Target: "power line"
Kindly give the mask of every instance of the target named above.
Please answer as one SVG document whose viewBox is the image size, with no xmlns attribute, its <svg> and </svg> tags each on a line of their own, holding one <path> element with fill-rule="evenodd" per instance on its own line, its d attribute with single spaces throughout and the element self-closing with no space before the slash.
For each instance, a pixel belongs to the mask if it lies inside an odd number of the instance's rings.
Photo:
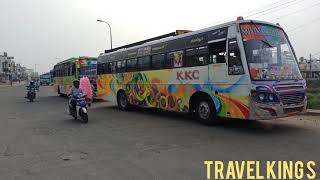
<svg viewBox="0 0 320 180">
<path fill-rule="evenodd" d="M 271 20 L 271 21 L 275 21 L 286 17 L 300 12 L 304 11 L 308 9 L 311 9 L 320 5 L 320 2 L 317 3 L 302 9 L 289 13 L 288 13 L 277 18 Z"/>
<path fill-rule="evenodd" d="M 294 28 L 287 31 L 289 33 L 296 31 L 306 26 L 316 22 L 319 21 L 320 21 L 320 17 L 319 17 L 317 18 L 316 18 L 309 22 L 298 26 Z"/>
<path fill-rule="evenodd" d="M 239 14 L 244 14 L 245 17 L 247 13 L 248 14 L 250 15 L 258 11 L 261 12 L 258 10 L 262 10 L 263 12 L 263 9 L 271 6 L 273 7 L 273 6 L 281 3 L 282 5 L 284 1 L 285 2 L 289 3 L 293 1 L 298 1 L 296 0 L 288 0 L 282 1 L 284 0 L 280 0 L 274 3 L 271 3 L 264 6 L 260 6 L 260 7 L 251 11 L 249 11 L 241 13 Z M 222 20 L 216 22 L 216 23 L 220 23 L 228 20 L 234 17 L 228 17 L 230 18 L 225 18 Z"/>
<path fill-rule="evenodd" d="M 265 12 L 275 9 L 279 7 L 283 7 L 282 6 L 290 4 L 290 3 L 298 1 L 298 0 L 292 0 L 287 2 L 286 2 L 270 8 L 264 10 L 259 12 L 248 15 L 245 17 L 251 17 Z M 300 1 L 302 0 L 299 0 Z"/>
<path fill-rule="evenodd" d="M 284 0 L 286 1 L 281 0 L 274 3 L 271 3 L 264 6 L 262 6 L 258 8 L 251 11 L 245 12 L 242 14 L 248 14 L 248 16 L 252 14 L 261 9 L 261 11 L 265 10 L 263 9 L 270 6 L 273 7 L 278 4 L 288 1 L 289 4 L 292 0 Z"/>
<path fill-rule="evenodd" d="M 256 18 L 261 17 L 267 15 L 268 15 L 275 12 L 282 10 L 285 8 L 286 8 L 299 3 L 304 1 L 297 1 L 290 4 L 287 4 L 287 5 L 280 8 L 276 8 L 273 10 L 269 10 L 272 12 L 267 12 L 259 15 L 254 17 Z"/>
<path fill-rule="evenodd" d="M 320 51 L 319 51 L 315 53 L 314 52 L 313 56 L 318 55 L 320 55 Z"/>
</svg>

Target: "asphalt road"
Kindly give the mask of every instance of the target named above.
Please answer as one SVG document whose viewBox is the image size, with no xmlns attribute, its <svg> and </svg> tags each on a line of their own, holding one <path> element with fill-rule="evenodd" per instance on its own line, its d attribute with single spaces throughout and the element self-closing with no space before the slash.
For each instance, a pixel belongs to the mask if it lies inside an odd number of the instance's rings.
<svg viewBox="0 0 320 180">
<path fill-rule="evenodd" d="M 230 121 L 221 126 L 213 127 L 204 126 L 193 120 L 189 116 L 148 109 L 136 109 L 129 112 L 123 112 L 105 102 L 96 102 L 89 111 L 89 124 L 83 124 L 74 120 L 66 113 L 67 99 L 56 95 L 49 87 L 41 87 L 38 98 L 35 103 L 29 103 L 24 97 L 25 92 L 24 87 L 18 86 L 14 87 L 0 86 L 0 180 L 15 179 L 35 179 L 39 180 L 48 179 L 98 179 L 109 180 L 135 179 L 140 180 L 149 179 L 206 179 L 206 168 L 203 163 L 204 160 L 265 160 L 319 160 L 320 144 L 320 116 L 301 116 L 273 121 Z"/>
</svg>

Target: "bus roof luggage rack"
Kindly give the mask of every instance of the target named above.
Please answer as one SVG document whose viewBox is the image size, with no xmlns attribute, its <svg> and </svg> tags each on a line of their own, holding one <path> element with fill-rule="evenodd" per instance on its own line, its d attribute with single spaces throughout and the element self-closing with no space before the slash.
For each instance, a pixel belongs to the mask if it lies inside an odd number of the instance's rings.
<svg viewBox="0 0 320 180">
<path fill-rule="evenodd" d="M 145 43 L 153 41 L 158 40 L 165 38 L 179 35 L 184 34 L 189 32 L 193 32 L 189 30 L 175 30 L 177 31 L 166 34 L 151 38 L 141 41 L 136 42 L 134 43 L 122 46 L 112 49 L 105 50 L 105 53 L 108 53 L 116 51 L 122 49 L 124 49 L 136 46 L 141 45 Z"/>
</svg>

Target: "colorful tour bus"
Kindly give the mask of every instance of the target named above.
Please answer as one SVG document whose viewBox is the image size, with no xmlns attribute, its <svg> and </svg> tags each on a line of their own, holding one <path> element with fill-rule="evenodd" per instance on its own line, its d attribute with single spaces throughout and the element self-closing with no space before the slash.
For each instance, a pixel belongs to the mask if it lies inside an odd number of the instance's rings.
<svg viewBox="0 0 320 180">
<path fill-rule="evenodd" d="M 297 62 L 297 58 L 287 35 L 279 24 L 272 24 L 267 22 L 247 20 L 240 17 L 235 21 L 200 30 L 179 35 L 171 34 L 154 38 L 106 51 L 98 57 L 98 76 L 97 80 L 98 96 L 107 100 L 117 102 L 120 109 L 125 110 L 132 106 L 161 108 L 168 111 L 189 112 L 202 122 L 209 125 L 218 123 L 223 117 L 235 119 L 264 120 L 284 117 L 305 111 L 307 102 L 306 95 L 306 82 L 302 77 Z"/>
<path fill-rule="evenodd" d="M 56 91 L 59 95 L 62 94 L 67 94 L 69 90 L 72 86 L 74 80 L 79 79 L 85 76 L 89 78 L 93 88 L 94 96 L 97 89 L 96 86 L 97 64 L 97 58 L 91 57 L 80 57 L 78 58 L 71 58 L 64 61 L 60 62 L 54 66 L 53 74 L 54 78 L 54 87 Z"/>
</svg>

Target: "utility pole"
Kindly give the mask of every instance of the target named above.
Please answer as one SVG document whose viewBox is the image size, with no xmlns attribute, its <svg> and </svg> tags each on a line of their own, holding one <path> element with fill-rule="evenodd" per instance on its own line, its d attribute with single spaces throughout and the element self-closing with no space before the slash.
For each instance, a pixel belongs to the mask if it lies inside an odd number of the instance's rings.
<svg viewBox="0 0 320 180">
<path fill-rule="evenodd" d="M 309 57 L 310 55 L 310 73 L 309 77 L 311 80 L 312 76 L 312 55 L 310 53 Z"/>
</svg>

